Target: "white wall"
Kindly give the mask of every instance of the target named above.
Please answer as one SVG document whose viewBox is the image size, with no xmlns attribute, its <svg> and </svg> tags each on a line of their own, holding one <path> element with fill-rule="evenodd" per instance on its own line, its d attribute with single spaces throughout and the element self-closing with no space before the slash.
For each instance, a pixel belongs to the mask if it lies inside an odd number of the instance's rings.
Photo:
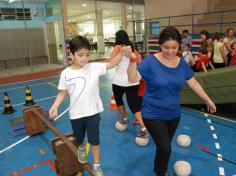
<svg viewBox="0 0 236 176">
<path fill-rule="evenodd" d="M 145 0 L 145 11 L 146 19 L 156 18 L 163 17 L 180 15 L 184 15 L 189 14 L 206 12 L 207 10 L 207 0 L 174 0 L 170 1 L 162 0 Z"/>
</svg>

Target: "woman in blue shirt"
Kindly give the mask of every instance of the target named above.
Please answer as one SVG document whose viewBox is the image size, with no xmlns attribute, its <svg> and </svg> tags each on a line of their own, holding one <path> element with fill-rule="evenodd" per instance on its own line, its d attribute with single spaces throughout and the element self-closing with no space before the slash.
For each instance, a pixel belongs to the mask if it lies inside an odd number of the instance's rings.
<svg viewBox="0 0 236 176">
<path fill-rule="evenodd" d="M 216 107 L 213 101 L 208 96 L 200 85 L 193 76 L 194 75 L 192 70 L 184 60 L 180 59 L 177 55 L 181 45 L 181 36 L 177 29 L 170 27 L 163 29 L 160 35 L 159 41 L 161 52 L 148 56 L 137 66 L 134 58 L 130 55 L 131 61 L 128 70 L 129 82 L 136 82 L 137 80 L 144 79 L 147 85 L 147 89 L 143 98 L 142 109 L 142 115 L 145 125 L 153 139 L 156 145 L 156 156 L 154 162 L 154 172 L 159 176 L 166 176 L 169 158 L 171 153 L 171 142 L 180 120 L 181 113 L 180 98 L 180 92 L 185 83 L 198 95 L 202 98 L 208 107 L 209 111 L 212 113 L 216 112 Z"/>
</svg>

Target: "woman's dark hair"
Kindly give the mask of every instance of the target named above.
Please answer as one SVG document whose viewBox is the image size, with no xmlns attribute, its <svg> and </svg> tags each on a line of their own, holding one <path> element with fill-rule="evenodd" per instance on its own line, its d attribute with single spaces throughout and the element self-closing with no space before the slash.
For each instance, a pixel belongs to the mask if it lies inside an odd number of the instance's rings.
<svg viewBox="0 0 236 176">
<path fill-rule="evenodd" d="M 116 37 L 115 41 L 115 45 L 120 45 L 131 46 L 132 50 L 132 52 L 134 48 L 132 44 L 129 39 L 127 32 L 123 30 L 118 30 L 120 31 L 117 31 L 115 35 Z"/>
<path fill-rule="evenodd" d="M 199 33 L 206 36 L 206 40 L 208 40 L 210 37 L 209 32 L 205 30 L 203 30 Z"/>
<path fill-rule="evenodd" d="M 226 31 L 226 34 L 227 32 L 228 34 L 231 29 L 233 32 L 233 28 L 228 28 Z"/>
<path fill-rule="evenodd" d="M 182 40 L 181 36 L 179 32 L 176 28 L 172 27 L 168 27 L 164 29 L 163 29 L 160 34 L 159 39 L 159 44 L 161 45 L 165 42 L 170 40 L 174 40 L 178 42 L 179 44 L 179 46 L 181 46 Z"/>
<path fill-rule="evenodd" d="M 89 39 L 87 39 L 84 37 L 77 35 L 79 36 L 74 36 L 76 37 L 72 38 L 69 44 L 70 48 L 70 53 L 71 51 L 73 55 L 74 53 L 75 52 L 83 48 L 88 49 L 90 52 L 91 46 L 88 40 Z"/>
<path fill-rule="evenodd" d="M 215 40 L 219 40 L 220 37 L 218 32 L 215 32 L 212 37 L 213 42 Z"/>
</svg>

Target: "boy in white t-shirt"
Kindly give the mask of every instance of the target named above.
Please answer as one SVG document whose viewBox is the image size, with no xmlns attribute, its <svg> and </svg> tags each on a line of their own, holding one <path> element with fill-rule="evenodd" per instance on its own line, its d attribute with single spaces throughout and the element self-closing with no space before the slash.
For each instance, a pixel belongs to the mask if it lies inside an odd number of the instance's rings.
<svg viewBox="0 0 236 176">
<path fill-rule="evenodd" d="M 99 77 L 105 74 L 107 69 L 113 68 L 119 61 L 123 54 L 124 47 L 120 50 L 116 56 L 108 62 L 100 63 L 88 63 L 89 59 L 89 54 L 91 47 L 89 41 L 85 38 L 81 36 L 76 36 L 71 40 L 70 45 L 70 55 L 72 59 L 72 65 L 63 70 L 61 74 L 59 84 L 58 86 L 59 92 L 49 112 L 50 118 L 55 118 L 58 114 L 58 108 L 67 94 L 70 96 L 70 109 L 69 111 L 71 124 L 72 126 L 73 132 L 76 138 L 76 144 L 79 146 L 77 150 L 78 152 L 78 158 L 79 162 L 84 163 L 88 162 L 85 150 L 84 141 L 85 133 L 87 132 L 88 141 L 91 145 L 93 158 L 94 162 L 93 167 L 93 172 L 95 176 L 102 176 L 103 174 L 102 170 L 100 166 L 100 156 L 99 133 L 99 127 L 100 117 L 99 113 L 103 111 L 103 107 L 101 99 L 99 93 Z"/>
</svg>

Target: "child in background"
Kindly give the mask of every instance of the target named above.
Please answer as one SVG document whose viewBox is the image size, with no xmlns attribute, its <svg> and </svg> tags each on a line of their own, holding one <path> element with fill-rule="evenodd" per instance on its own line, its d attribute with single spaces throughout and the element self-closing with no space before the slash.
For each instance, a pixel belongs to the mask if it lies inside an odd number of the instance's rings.
<svg viewBox="0 0 236 176">
<path fill-rule="evenodd" d="M 215 69 L 210 60 L 210 59 L 207 54 L 208 53 L 207 48 L 203 47 L 201 49 L 200 47 L 199 54 L 196 65 L 195 66 L 196 71 L 202 71 L 202 70 L 206 72 L 207 72 L 207 68 L 209 64 L 211 68 L 214 69 Z"/>
<path fill-rule="evenodd" d="M 76 143 L 78 146 L 77 153 L 78 151 L 78 158 L 79 162 L 84 163 L 88 162 L 85 149 L 84 141 L 85 133 L 87 132 L 88 141 L 91 145 L 93 158 L 94 162 L 93 167 L 93 172 L 95 176 L 103 176 L 103 172 L 100 166 L 100 156 L 99 133 L 99 127 L 100 117 L 99 113 L 103 111 L 103 107 L 101 99 L 99 93 L 99 77 L 105 74 L 107 69 L 113 68 L 119 61 L 123 55 L 124 48 L 120 48 L 117 52 L 116 56 L 108 62 L 102 63 L 89 63 L 89 54 L 91 47 L 89 41 L 85 38 L 81 36 L 75 36 L 70 42 L 70 56 L 72 59 L 72 65 L 63 70 L 61 74 L 59 84 L 58 86 L 59 92 L 49 112 L 50 118 L 55 118 L 58 114 L 58 108 L 64 99 L 66 95 L 70 95 L 70 108 L 69 112 L 70 116 L 70 121 L 72 126 L 73 132 L 76 138 Z"/>
<path fill-rule="evenodd" d="M 195 65 L 195 61 L 192 55 L 191 48 L 189 44 L 186 44 L 183 48 L 183 50 L 182 55 L 185 61 L 191 66 Z"/>
<path fill-rule="evenodd" d="M 229 63 L 230 66 L 235 65 L 236 65 L 236 42 L 234 42 L 231 44 L 230 57 L 231 57 L 230 60 L 230 65 Z"/>
<path fill-rule="evenodd" d="M 224 35 L 220 33 L 216 32 L 213 35 L 213 44 L 214 42 L 213 49 L 213 59 L 212 59 L 214 67 L 217 68 L 222 68 L 226 66 L 226 62 L 227 60 L 225 54 L 225 47 L 223 43 L 224 37 Z"/>
<path fill-rule="evenodd" d="M 182 47 L 186 46 L 184 45 L 189 45 L 191 51 L 192 45 L 192 37 L 189 32 L 189 31 L 185 29 L 185 30 L 182 31 Z"/>
</svg>

